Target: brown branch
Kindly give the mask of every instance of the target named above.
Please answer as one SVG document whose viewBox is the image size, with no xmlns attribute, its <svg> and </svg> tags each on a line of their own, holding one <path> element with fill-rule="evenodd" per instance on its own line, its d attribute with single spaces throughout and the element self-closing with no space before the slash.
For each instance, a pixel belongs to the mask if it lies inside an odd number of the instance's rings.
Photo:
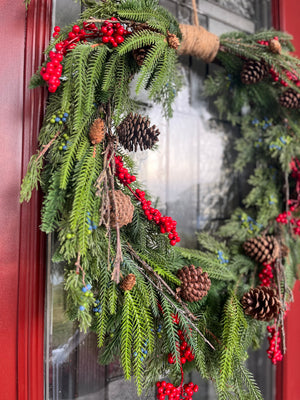
<svg viewBox="0 0 300 400">
<path fill-rule="evenodd" d="M 129 251 L 136 260 L 149 272 L 153 275 L 155 276 L 155 277 L 166 289 L 182 306 L 185 310 L 191 319 L 196 320 L 198 319 L 191 313 L 187 306 L 182 300 L 169 286 L 152 268 L 149 264 L 147 264 L 144 260 L 140 258 L 138 254 L 137 254 L 129 243 L 127 243 L 127 244 Z"/>
<path fill-rule="evenodd" d="M 80 252 L 78 252 L 77 257 L 77 259 L 75 263 L 76 269 L 76 274 L 79 275 L 81 269 L 82 275 L 82 282 L 84 286 L 86 286 L 85 279 L 85 272 L 83 268 L 80 263 L 80 259 L 81 257 Z"/>
<path fill-rule="evenodd" d="M 57 138 L 59 136 L 61 132 L 59 130 L 55 135 L 50 141 L 47 145 L 43 145 L 43 149 L 39 154 L 35 161 L 36 162 L 44 155 L 51 146 L 53 143 Z"/>
</svg>

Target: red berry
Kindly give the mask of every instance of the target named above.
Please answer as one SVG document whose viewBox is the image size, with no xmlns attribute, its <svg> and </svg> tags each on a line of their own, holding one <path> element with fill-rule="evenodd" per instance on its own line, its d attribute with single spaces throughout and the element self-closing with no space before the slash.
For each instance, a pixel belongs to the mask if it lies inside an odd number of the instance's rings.
<svg viewBox="0 0 300 400">
<path fill-rule="evenodd" d="M 60 27 L 59 26 L 55 26 L 54 29 L 55 32 L 60 32 Z"/>
<path fill-rule="evenodd" d="M 118 35 L 117 37 L 116 35 L 115 41 L 119 44 L 123 43 L 124 41 L 124 37 L 120 35 Z"/>
<path fill-rule="evenodd" d="M 186 359 L 185 357 L 181 357 L 181 363 L 184 364 L 185 364 L 187 360 Z"/>
<path fill-rule="evenodd" d="M 63 49 L 63 47 L 62 43 L 57 43 L 55 46 L 56 50 L 59 51 Z"/>
<path fill-rule="evenodd" d="M 74 25 L 72 29 L 72 31 L 76 34 L 78 34 L 80 31 L 80 27 L 78 25 Z"/>
<path fill-rule="evenodd" d="M 107 36 L 103 36 L 102 38 L 102 42 L 104 43 L 108 43 L 110 40 L 111 39 Z"/>
<path fill-rule="evenodd" d="M 57 90 L 57 86 L 53 85 L 50 85 L 48 89 L 49 91 L 49 92 L 53 93 Z"/>
<path fill-rule="evenodd" d="M 124 29 L 121 25 L 120 27 L 117 27 L 118 24 L 116 24 L 117 29 L 118 28 L 117 30 L 117 34 L 122 36 L 124 33 Z"/>
</svg>

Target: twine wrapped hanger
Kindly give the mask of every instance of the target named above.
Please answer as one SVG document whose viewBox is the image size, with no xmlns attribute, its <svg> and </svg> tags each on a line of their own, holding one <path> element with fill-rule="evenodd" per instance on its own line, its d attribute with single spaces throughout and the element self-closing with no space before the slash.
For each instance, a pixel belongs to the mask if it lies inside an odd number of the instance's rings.
<svg viewBox="0 0 300 400">
<path fill-rule="evenodd" d="M 196 0 L 192 0 L 193 14 L 193 21 L 194 25 L 180 24 L 180 29 L 182 33 L 183 38 L 180 46 L 177 52 L 181 55 L 189 55 L 194 56 L 201 59 L 207 63 L 212 62 L 215 58 L 219 50 L 220 46 L 220 42 L 218 36 L 214 34 L 207 31 L 206 29 L 199 25 L 198 15 L 197 11 Z"/>
</svg>

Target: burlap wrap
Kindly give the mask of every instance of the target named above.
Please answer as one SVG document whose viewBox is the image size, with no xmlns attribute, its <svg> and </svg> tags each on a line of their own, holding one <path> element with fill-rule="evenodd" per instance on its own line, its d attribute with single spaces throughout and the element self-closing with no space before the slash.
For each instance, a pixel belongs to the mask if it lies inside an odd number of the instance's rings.
<svg viewBox="0 0 300 400">
<path fill-rule="evenodd" d="M 182 33 L 183 38 L 180 46 L 178 50 L 178 54 L 183 55 L 189 55 L 194 56 L 200 58 L 207 63 L 212 62 L 215 58 L 218 52 L 220 44 L 218 36 L 214 34 L 209 32 L 204 28 L 200 26 L 180 24 L 180 29 Z"/>
</svg>

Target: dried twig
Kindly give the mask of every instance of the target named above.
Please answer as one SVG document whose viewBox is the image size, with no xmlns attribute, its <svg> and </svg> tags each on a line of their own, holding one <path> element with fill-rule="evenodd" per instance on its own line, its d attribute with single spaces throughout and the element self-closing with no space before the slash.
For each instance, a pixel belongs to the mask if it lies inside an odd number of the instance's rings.
<svg viewBox="0 0 300 400">
<path fill-rule="evenodd" d="M 61 133 L 59 130 L 55 135 L 50 141 L 47 145 L 43 145 L 43 149 L 38 155 L 38 156 L 35 161 L 36 162 L 44 155 L 51 146 L 53 143 Z"/>
<path fill-rule="evenodd" d="M 75 263 L 76 269 L 76 274 L 80 275 L 79 274 L 81 270 L 82 274 L 82 281 L 84 286 L 86 286 L 85 279 L 85 272 L 83 268 L 80 263 L 81 256 L 79 251 L 78 253 L 77 255 L 77 259 Z"/>
</svg>

